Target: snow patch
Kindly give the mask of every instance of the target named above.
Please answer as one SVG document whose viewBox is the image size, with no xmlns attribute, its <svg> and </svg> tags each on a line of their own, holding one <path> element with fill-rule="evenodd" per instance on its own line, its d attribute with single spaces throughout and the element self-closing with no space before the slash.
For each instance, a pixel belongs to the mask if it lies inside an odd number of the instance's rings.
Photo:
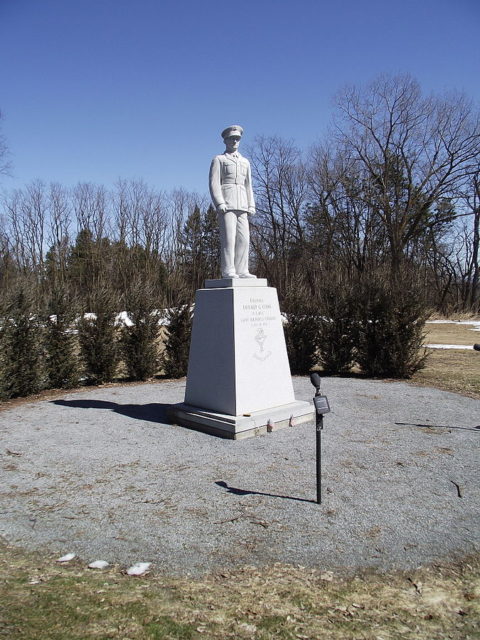
<svg viewBox="0 0 480 640">
<path fill-rule="evenodd" d="M 473 346 L 467 345 L 461 345 L 441 344 L 425 344 L 424 346 L 428 348 L 435 349 L 447 349 L 468 350 L 473 350 Z"/>
<path fill-rule="evenodd" d="M 445 320 L 429 320 L 425 322 L 427 323 L 425 324 L 449 324 L 464 325 L 468 325 L 478 327 L 480 327 L 480 320 L 467 320 L 463 321 Z"/>
</svg>

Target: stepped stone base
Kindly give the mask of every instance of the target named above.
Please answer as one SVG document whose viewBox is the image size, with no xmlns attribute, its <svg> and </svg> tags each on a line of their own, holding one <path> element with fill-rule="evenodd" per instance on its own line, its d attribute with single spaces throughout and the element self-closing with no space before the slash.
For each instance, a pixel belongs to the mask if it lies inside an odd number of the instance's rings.
<svg viewBox="0 0 480 640">
<path fill-rule="evenodd" d="M 250 414 L 239 416 L 233 416 L 210 411 L 182 403 L 172 406 L 168 411 L 169 418 L 173 423 L 224 438 L 237 440 L 260 435 L 286 427 L 294 427 L 305 422 L 313 421 L 314 417 L 313 407 L 310 403 L 302 401 L 295 402 L 265 410 L 255 411 Z"/>
</svg>

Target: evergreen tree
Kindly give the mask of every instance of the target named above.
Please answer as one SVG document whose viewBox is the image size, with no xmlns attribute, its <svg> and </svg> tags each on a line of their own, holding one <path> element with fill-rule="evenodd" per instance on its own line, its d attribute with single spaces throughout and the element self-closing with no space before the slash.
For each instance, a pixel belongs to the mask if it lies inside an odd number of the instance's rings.
<svg viewBox="0 0 480 640">
<path fill-rule="evenodd" d="M 358 320 L 352 288 L 347 282 L 336 280 L 333 276 L 324 280 L 319 298 L 319 305 L 320 315 L 318 319 L 318 344 L 319 362 L 326 373 L 337 374 L 348 373 L 355 361 L 355 348 L 358 341 Z"/>
<path fill-rule="evenodd" d="M 418 370 L 424 367 L 427 356 L 426 350 L 421 348 L 424 342 L 424 326 L 428 316 L 419 287 L 412 282 L 407 287 L 403 285 L 399 286 L 379 277 L 370 276 L 358 285 L 355 315 L 358 319 L 357 361 L 364 373 L 373 377 L 409 378 Z"/>
<path fill-rule="evenodd" d="M 3 317 L 0 332 L 0 398 L 5 399 L 26 396 L 37 393 L 44 385 L 41 363 L 41 327 L 37 317 L 33 312 L 32 303 L 24 290 L 20 289 L 6 305 L 3 310 Z"/>
<path fill-rule="evenodd" d="M 287 351 L 292 375 L 303 375 L 308 374 L 315 365 L 317 360 L 316 353 L 317 349 L 318 333 L 317 328 L 318 318 L 312 312 L 304 313 L 300 312 L 286 314 L 287 322 L 284 328 Z"/>
<path fill-rule="evenodd" d="M 145 380 L 153 376 L 159 367 L 159 357 L 157 344 L 159 333 L 158 315 L 153 292 L 153 287 L 148 282 L 143 282 L 140 277 L 133 281 L 125 298 L 129 319 L 133 325 L 123 327 L 121 333 L 121 345 L 124 361 L 130 378 L 137 380 Z"/>
<path fill-rule="evenodd" d="M 197 205 L 188 218 L 182 230 L 181 239 L 182 248 L 180 257 L 185 281 L 190 284 L 190 289 L 192 293 L 203 286 L 205 279 L 218 277 L 220 266 L 220 245 L 217 214 L 211 205 L 203 215 Z"/>
<path fill-rule="evenodd" d="M 192 312 L 190 304 L 182 304 L 169 310 L 167 315 L 168 329 L 168 334 L 166 339 L 164 352 L 162 355 L 162 362 L 165 374 L 168 378 L 179 378 L 187 375 L 190 342 L 192 326 Z"/>
<path fill-rule="evenodd" d="M 117 315 L 113 295 L 107 288 L 102 288 L 90 297 L 89 313 L 84 315 L 78 322 L 79 340 L 82 358 L 88 382 L 92 384 L 100 384 L 110 381 L 114 378 L 118 362 L 118 351 L 115 321 Z"/>
<path fill-rule="evenodd" d="M 204 276 L 202 266 L 202 245 L 203 241 L 201 213 L 199 207 L 195 206 L 184 225 L 181 236 L 183 249 L 181 257 L 183 266 L 184 277 L 186 282 L 190 283 L 192 292 L 201 287 Z"/>
<path fill-rule="evenodd" d="M 314 303 L 303 287 L 294 287 L 285 301 L 286 315 L 287 322 L 284 327 L 285 338 L 291 373 L 295 375 L 307 375 L 317 362 L 318 330 L 318 312 Z"/>
<path fill-rule="evenodd" d="M 219 229 L 216 210 L 210 205 L 202 218 L 202 258 L 205 278 L 215 278 L 219 277 L 220 271 L 220 244 Z"/>
<path fill-rule="evenodd" d="M 79 361 L 77 353 L 77 342 L 72 329 L 74 318 L 74 308 L 64 289 L 58 289 L 52 293 L 49 309 L 50 313 L 46 317 L 44 342 L 46 351 L 45 366 L 49 388 L 71 388 L 77 386 L 79 379 Z"/>
<path fill-rule="evenodd" d="M 114 258 L 109 238 L 102 238 L 95 240 L 91 231 L 87 229 L 82 229 L 78 234 L 74 246 L 71 248 L 68 259 L 68 277 L 71 283 L 71 287 L 77 294 L 86 299 L 90 296 L 95 296 L 95 293 L 105 280 L 105 276 L 110 274 L 112 265 Z"/>
</svg>

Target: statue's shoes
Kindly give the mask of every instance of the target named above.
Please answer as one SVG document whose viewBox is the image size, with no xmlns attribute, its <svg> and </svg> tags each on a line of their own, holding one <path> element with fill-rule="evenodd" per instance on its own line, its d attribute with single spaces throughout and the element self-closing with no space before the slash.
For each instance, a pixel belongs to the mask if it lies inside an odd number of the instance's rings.
<svg viewBox="0 0 480 640">
<path fill-rule="evenodd" d="M 227 279 L 238 278 L 239 276 L 235 273 L 228 273 L 226 274 L 222 274 L 222 279 Z"/>
<path fill-rule="evenodd" d="M 238 278 L 257 278 L 257 276 L 249 273 L 247 272 L 248 273 L 239 274 Z"/>
</svg>

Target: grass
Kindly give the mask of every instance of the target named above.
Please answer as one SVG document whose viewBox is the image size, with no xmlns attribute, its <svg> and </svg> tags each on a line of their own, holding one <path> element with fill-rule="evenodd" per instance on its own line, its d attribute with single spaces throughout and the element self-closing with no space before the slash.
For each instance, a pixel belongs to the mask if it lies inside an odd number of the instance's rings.
<svg viewBox="0 0 480 640">
<path fill-rule="evenodd" d="M 412 379 L 413 383 L 425 386 L 430 386 L 476 398 L 480 398 L 480 352 L 468 350 L 440 349 L 432 350 L 427 360 L 426 367 L 415 374 Z M 447 344 L 470 345 L 480 341 L 480 332 L 472 330 L 472 326 L 455 324 L 426 324 L 426 331 L 427 335 L 425 342 L 432 344 Z"/>
<path fill-rule="evenodd" d="M 426 343 L 443 344 L 471 345 L 480 342 L 480 331 L 475 330 L 473 325 L 461 325 L 452 323 L 446 324 L 434 324 L 428 323 L 426 326 Z"/>
<path fill-rule="evenodd" d="M 480 352 L 470 351 L 440 350 L 433 350 L 428 359 L 426 367 L 414 375 L 411 382 L 418 385 L 434 387 L 444 390 L 458 393 L 475 398 L 480 398 Z"/>
<path fill-rule="evenodd" d="M 461 564 L 439 565 L 408 572 L 393 572 L 386 574 L 364 573 L 347 579 L 302 568 L 277 565 L 260 571 L 251 567 L 198 580 L 178 579 L 152 575 L 141 578 L 127 577 L 117 568 L 95 573 L 74 563 L 67 566 L 56 565 L 53 559 L 3 546 L 0 550 L 0 595 L 4 613 L 0 620 L 0 638 L 32 640 L 101 639 L 194 639 L 255 638 L 259 640 L 307 638 L 342 638 L 431 640 L 435 638 L 465 639 L 480 637 L 480 558 L 471 558 Z"/>
<path fill-rule="evenodd" d="M 444 640 L 466 640 L 480 638 L 480 554 L 456 563 L 434 565 L 407 572 L 363 572 L 351 578 L 301 568 L 278 565 L 259 570 L 251 566 L 221 574 L 211 574 L 195 581 L 153 574 L 140 578 L 127 577 L 118 566 L 101 572 L 90 571 L 76 561 L 66 565 L 57 565 L 53 557 L 26 551 L 0 543 L 0 638 L 11 640 L 91 640 L 222 639 L 231 638 L 260 640 L 285 639 Z M 415 375 L 411 383 L 433 386 L 480 398 L 480 352 L 447 350 L 432 352 L 425 369 Z M 480 342 L 477 333 L 459 325 L 428 325 L 428 342 L 462 344 Z M 4 404 L 32 402 L 32 398 Z"/>
</svg>

